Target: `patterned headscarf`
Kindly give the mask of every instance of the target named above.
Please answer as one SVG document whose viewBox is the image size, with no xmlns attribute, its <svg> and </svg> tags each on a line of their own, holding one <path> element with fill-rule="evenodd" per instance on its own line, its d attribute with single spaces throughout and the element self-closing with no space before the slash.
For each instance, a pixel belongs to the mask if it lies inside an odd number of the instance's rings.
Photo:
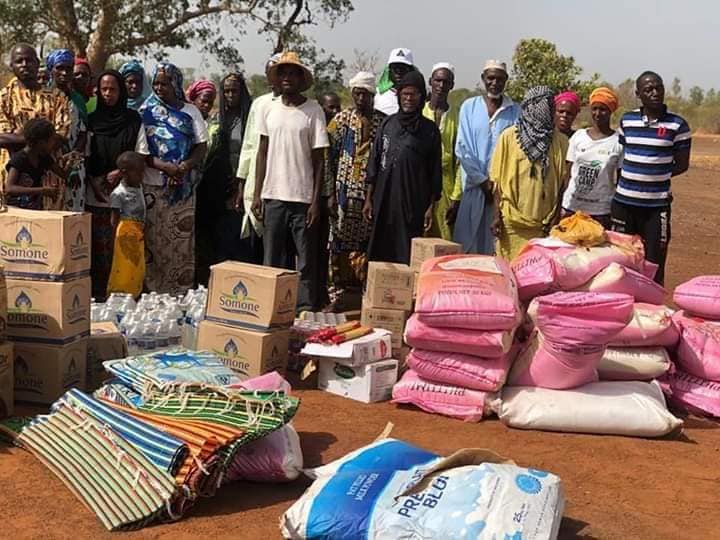
<svg viewBox="0 0 720 540">
<path fill-rule="evenodd" d="M 137 59 L 132 59 L 122 65 L 118 71 L 125 80 L 129 74 L 136 74 L 142 79 L 142 90 L 140 96 L 133 98 L 128 97 L 127 104 L 128 108 L 132 109 L 137 111 L 150 94 L 151 90 L 150 85 L 146 78 L 145 70 L 141 62 Z"/>
<path fill-rule="evenodd" d="M 185 95 L 183 91 L 183 76 L 181 71 L 173 63 L 161 62 L 156 65 L 152 78 L 153 84 L 160 73 L 164 73 L 169 77 L 176 96 L 181 101 L 186 101 Z"/>
<path fill-rule="evenodd" d="M 203 79 L 199 79 L 191 84 L 188 88 L 186 92 L 187 100 L 192 102 L 199 97 L 202 93 L 209 93 L 216 97 L 217 93 L 217 88 L 213 82 L 209 80 Z"/>
<path fill-rule="evenodd" d="M 54 67 L 59 64 L 65 64 L 74 65 L 75 61 L 75 55 L 71 50 L 67 49 L 56 49 L 49 53 L 46 59 L 46 65 L 49 72 L 51 72 Z"/>
<path fill-rule="evenodd" d="M 521 114 L 517 123 L 517 137 L 518 143 L 529 160 L 534 163 L 539 162 L 542 166 L 542 175 L 544 179 L 548 166 L 549 159 L 548 155 L 552 141 L 554 128 L 554 93 L 548 86 L 538 86 L 527 90 L 521 105 Z M 535 176 L 535 167 L 531 167 L 531 176 Z"/>
</svg>

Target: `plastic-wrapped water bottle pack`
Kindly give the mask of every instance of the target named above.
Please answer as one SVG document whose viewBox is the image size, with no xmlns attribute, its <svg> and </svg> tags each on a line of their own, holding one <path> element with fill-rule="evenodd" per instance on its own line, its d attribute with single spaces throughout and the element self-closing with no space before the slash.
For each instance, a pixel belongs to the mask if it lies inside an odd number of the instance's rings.
<svg viewBox="0 0 720 540">
<path fill-rule="evenodd" d="M 195 349 L 197 340 L 197 329 L 200 321 L 204 320 L 207 301 L 207 289 L 202 285 L 197 289 L 191 289 L 184 295 L 176 297 L 168 294 L 144 293 L 137 302 L 128 294 L 112 293 L 105 303 L 91 303 L 91 317 L 93 322 L 103 322 L 110 321 L 117 324 L 128 342 L 128 354 L 132 356 L 181 346 L 190 349 Z"/>
</svg>

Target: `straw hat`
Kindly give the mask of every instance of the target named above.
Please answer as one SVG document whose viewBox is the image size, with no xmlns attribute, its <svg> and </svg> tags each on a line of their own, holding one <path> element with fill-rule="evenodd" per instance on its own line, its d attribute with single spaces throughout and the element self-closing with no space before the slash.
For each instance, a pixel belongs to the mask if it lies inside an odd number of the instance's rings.
<svg viewBox="0 0 720 540">
<path fill-rule="evenodd" d="M 268 71 L 268 79 L 273 86 L 277 86 L 279 82 L 278 79 L 278 71 L 281 65 L 294 65 L 300 68 L 303 74 L 303 83 L 300 90 L 302 92 L 310 88 L 314 83 L 313 75 L 310 69 L 301 62 L 296 52 L 288 51 L 282 53 L 282 54 L 275 64 L 270 67 Z"/>
</svg>

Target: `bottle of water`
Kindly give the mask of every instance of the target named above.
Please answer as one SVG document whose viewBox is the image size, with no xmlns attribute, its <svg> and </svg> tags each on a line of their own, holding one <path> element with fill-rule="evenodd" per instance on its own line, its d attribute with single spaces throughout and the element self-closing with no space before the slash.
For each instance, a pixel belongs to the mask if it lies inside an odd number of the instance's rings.
<svg viewBox="0 0 720 540">
<path fill-rule="evenodd" d="M 142 324 L 140 347 L 143 353 L 148 353 L 154 351 L 157 347 L 156 336 L 154 326 L 150 320 Z"/>
<path fill-rule="evenodd" d="M 153 322 L 153 329 L 155 333 L 156 339 L 156 350 L 167 350 L 169 347 L 169 334 L 167 326 L 165 322 L 161 321 L 156 321 L 158 322 Z"/>
<path fill-rule="evenodd" d="M 128 356 L 134 356 L 138 355 L 142 353 L 141 340 L 142 342 L 142 328 L 138 323 L 134 323 L 127 327 Z"/>
</svg>

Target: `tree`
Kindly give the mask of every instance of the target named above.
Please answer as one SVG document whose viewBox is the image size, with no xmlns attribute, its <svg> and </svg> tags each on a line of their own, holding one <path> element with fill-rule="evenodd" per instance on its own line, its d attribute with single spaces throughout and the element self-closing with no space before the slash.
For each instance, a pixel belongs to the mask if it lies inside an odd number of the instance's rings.
<svg viewBox="0 0 720 540">
<path fill-rule="evenodd" d="M 671 95 L 676 98 L 680 98 L 682 94 L 682 88 L 680 79 L 677 77 L 675 77 L 672 82 L 671 85 Z"/>
<path fill-rule="evenodd" d="M 194 44 L 202 44 L 204 50 L 215 55 L 229 68 L 236 68 L 242 60 L 237 48 L 239 38 L 253 25 L 271 40 L 273 51 L 278 52 L 289 46 L 301 46 L 313 61 L 317 55 L 313 41 L 303 36 L 301 30 L 322 20 L 333 26 L 336 22 L 345 21 L 353 9 L 352 0 L 82 0 L 0 0 L 0 42 L 6 51 L 12 42 L 23 41 L 40 44 L 46 36 L 57 36 L 60 42 L 80 55 L 87 57 L 94 71 L 102 69 L 113 55 L 120 54 L 131 56 L 155 51 L 156 56 L 162 56 L 167 48 L 175 47 L 188 48 Z M 228 35 L 222 28 L 232 28 L 233 32 Z"/>
<path fill-rule="evenodd" d="M 354 74 L 361 71 L 365 71 L 373 73 L 376 73 L 378 62 L 379 64 L 379 54 L 377 50 L 370 52 L 358 49 L 353 49 L 353 53 L 354 57 L 349 66 L 350 69 Z"/>
<path fill-rule="evenodd" d="M 703 89 L 698 86 L 693 86 L 689 92 L 689 100 L 694 106 L 698 106 L 702 105 L 705 97 Z"/>
<path fill-rule="evenodd" d="M 704 97 L 704 102 L 710 104 L 715 104 L 715 102 L 718 98 L 718 96 L 717 92 L 714 88 L 710 88 L 706 93 Z"/>
<path fill-rule="evenodd" d="M 575 90 L 583 100 L 587 99 L 590 93 L 599 80 L 599 74 L 593 74 L 589 80 L 584 81 L 579 78 L 583 70 L 575 62 L 573 56 L 564 56 L 559 53 L 555 44 L 546 40 L 534 38 L 521 40 L 516 47 L 513 57 L 513 65 L 507 89 L 509 95 L 516 100 L 521 100 L 529 88 L 540 85 L 548 85 L 555 93 L 567 90 Z"/>
</svg>

